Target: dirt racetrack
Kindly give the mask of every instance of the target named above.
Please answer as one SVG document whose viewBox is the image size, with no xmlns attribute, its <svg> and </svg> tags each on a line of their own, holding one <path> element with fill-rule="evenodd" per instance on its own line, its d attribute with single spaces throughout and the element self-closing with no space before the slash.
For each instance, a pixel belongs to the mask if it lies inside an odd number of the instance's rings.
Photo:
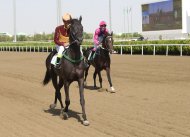
<svg viewBox="0 0 190 137">
<path fill-rule="evenodd" d="M 49 53 L 27 53 L 5 52 L 0 52 L 0 137 L 160 137 L 190 137 L 190 57 L 158 56 L 144 56 L 112 55 L 112 59 L 111 72 L 113 84 L 118 93 L 112 94 L 104 91 L 85 89 L 86 111 L 90 126 L 86 127 L 81 124 L 81 107 L 79 101 L 79 94 L 76 81 L 70 87 L 70 96 L 71 100 L 70 111 L 68 120 L 63 120 L 59 118 L 60 105 L 58 104 L 57 108 L 53 110 L 49 110 L 49 105 L 54 101 L 54 90 L 51 83 L 44 87 L 40 84 L 44 77 L 45 71 L 44 61 Z M 92 78 L 94 69 L 91 67 L 88 79 L 88 85 L 92 86 L 93 82 Z M 103 87 L 107 88 L 108 84 L 105 71 L 103 71 Z M 64 102 L 64 92 L 62 88 L 62 96 Z"/>
</svg>

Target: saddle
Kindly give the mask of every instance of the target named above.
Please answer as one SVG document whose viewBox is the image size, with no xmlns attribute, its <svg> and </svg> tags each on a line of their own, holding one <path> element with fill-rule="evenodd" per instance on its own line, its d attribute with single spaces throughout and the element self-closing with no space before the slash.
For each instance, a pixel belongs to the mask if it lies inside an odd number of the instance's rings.
<svg viewBox="0 0 190 137">
<path fill-rule="evenodd" d="M 70 57 L 70 53 L 69 55 L 70 51 L 69 48 L 68 48 L 64 50 L 62 54 L 62 58 L 60 59 L 64 58 L 72 63 L 77 63 L 83 60 L 84 59 L 82 51 L 81 53 L 80 58 L 76 60 L 77 59 L 72 59 L 74 58 Z M 55 66 L 56 65 L 57 57 L 57 52 L 53 54 L 56 54 L 52 57 L 51 64 Z"/>
<path fill-rule="evenodd" d="M 92 52 L 89 54 L 88 60 L 90 61 L 95 60 L 93 59 L 97 56 L 95 55 L 100 55 L 100 48 L 102 47 L 97 48 L 96 51 L 91 50 L 93 49 L 93 47 L 88 50 Z"/>
</svg>

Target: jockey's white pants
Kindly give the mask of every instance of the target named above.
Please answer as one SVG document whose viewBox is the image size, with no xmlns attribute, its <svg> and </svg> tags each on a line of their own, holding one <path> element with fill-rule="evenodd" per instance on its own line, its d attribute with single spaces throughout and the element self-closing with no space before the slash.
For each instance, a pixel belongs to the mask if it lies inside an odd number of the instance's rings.
<svg viewBox="0 0 190 137">
<path fill-rule="evenodd" d="M 57 57 L 61 58 L 62 56 L 62 54 L 66 47 L 62 46 L 56 45 L 56 49 L 58 53 Z"/>
</svg>

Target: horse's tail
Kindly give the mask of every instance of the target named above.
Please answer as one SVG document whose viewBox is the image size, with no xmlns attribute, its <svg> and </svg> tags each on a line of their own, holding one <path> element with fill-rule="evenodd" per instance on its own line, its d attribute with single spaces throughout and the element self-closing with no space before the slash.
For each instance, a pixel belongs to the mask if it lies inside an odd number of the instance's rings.
<svg viewBox="0 0 190 137">
<path fill-rule="evenodd" d="M 46 73 L 43 81 L 43 85 L 47 85 L 51 79 L 51 76 L 49 71 L 48 70 L 47 68 Z"/>
<path fill-rule="evenodd" d="M 52 57 L 56 54 L 56 50 L 53 50 L 48 56 L 46 60 L 46 69 L 47 67 L 46 72 L 43 82 L 43 85 L 47 85 L 51 79 L 51 62 L 50 64 Z"/>
</svg>

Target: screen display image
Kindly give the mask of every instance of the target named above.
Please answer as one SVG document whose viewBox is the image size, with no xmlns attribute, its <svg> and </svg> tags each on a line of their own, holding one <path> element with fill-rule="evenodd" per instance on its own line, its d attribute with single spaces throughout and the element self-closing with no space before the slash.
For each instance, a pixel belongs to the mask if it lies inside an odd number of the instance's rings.
<svg viewBox="0 0 190 137">
<path fill-rule="evenodd" d="M 159 2 L 147 4 L 142 5 L 142 30 L 144 31 L 148 31 L 167 30 L 171 30 L 182 29 L 182 0 L 169 0 L 165 1 Z"/>
</svg>

